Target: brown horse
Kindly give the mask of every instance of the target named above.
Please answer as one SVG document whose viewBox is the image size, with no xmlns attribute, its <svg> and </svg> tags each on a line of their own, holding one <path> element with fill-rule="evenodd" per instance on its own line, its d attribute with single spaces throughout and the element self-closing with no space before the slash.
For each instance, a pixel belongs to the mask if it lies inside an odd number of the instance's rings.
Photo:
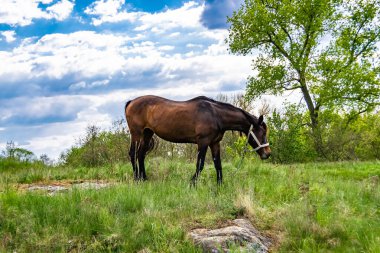
<svg viewBox="0 0 380 253">
<path fill-rule="evenodd" d="M 270 156 L 271 151 L 267 142 L 267 127 L 263 120 L 263 115 L 258 118 L 245 111 L 230 104 L 216 101 L 203 96 L 186 101 L 180 102 L 174 101 L 152 95 L 139 97 L 126 103 L 125 108 L 125 113 L 131 136 L 131 145 L 129 153 L 134 173 L 135 180 L 146 180 L 147 178 L 145 171 L 144 161 L 146 154 L 152 146 L 152 136 L 155 134 L 161 138 L 168 141 L 178 143 L 192 143 L 197 144 L 198 148 L 196 170 L 191 182 L 195 183 L 204 166 L 205 157 L 208 147 L 210 147 L 217 175 L 217 180 L 218 184 L 222 184 L 222 169 L 220 157 L 220 143 L 226 131 L 231 130 L 242 132 L 248 136 L 248 142 L 254 149 L 262 159 L 266 159 Z"/>
</svg>

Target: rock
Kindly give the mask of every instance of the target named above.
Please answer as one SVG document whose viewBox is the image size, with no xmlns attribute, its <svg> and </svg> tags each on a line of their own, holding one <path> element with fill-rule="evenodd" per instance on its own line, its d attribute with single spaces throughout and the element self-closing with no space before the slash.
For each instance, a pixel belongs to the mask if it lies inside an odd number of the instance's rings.
<svg viewBox="0 0 380 253">
<path fill-rule="evenodd" d="M 195 229 L 188 234 L 191 239 L 196 243 L 194 244 L 201 246 L 205 252 L 217 253 L 222 252 L 230 252 L 230 248 L 238 252 L 249 252 L 266 253 L 271 244 L 270 239 L 263 236 L 260 233 L 247 219 L 236 219 L 232 221 L 232 225 L 222 228 L 212 230 L 204 229 Z"/>
</svg>

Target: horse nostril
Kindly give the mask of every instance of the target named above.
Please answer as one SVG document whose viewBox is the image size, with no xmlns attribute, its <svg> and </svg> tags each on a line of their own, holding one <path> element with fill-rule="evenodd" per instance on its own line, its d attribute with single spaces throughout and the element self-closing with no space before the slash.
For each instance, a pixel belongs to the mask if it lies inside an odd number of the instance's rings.
<svg viewBox="0 0 380 253">
<path fill-rule="evenodd" d="M 268 153 L 266 155 L 268 159 L 271 155 L 271 153 Z"/>
</svg>

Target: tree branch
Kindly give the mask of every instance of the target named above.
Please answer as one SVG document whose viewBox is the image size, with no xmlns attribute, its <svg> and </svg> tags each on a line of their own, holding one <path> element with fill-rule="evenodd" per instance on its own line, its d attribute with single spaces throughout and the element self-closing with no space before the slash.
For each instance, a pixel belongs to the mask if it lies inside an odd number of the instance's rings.
<svg viewBox="0 0 380 253">
<path fill-rule="evenodd" d="M 296 67 L 293 60 L 290 56 L 285 50 L 285 49 L 278 44 L 273 38 L 271 34 L 268 31 L 267 34 L 269 37 L 269 42 L 277 48 L 283 56 L 287 58 L 294 67 Z M 275 37 L 276 36 L 273 32 L 273 36 Z"/>
<path fill-rule="evenodd" d="M 293 78 L 279 83 L 276 83 L 276 85 L 280 86 L 284 89 L 288 91 L 297 89 L 301 88 L 301 85 L 293 86 L 289 88 L 284 85 L 294 81 L 298 81 L 299 83 L 299 79 L 297 78 Z"/>
<path fill-rule="evenodd" d="M 281 23 L 279 23 L 280 28 L 282 29 L 287 36 L 290 41 L 290 44 L 293 45 L 293 42 L 292 38 L 286 28 L 281 25 Z"/>
</svg>

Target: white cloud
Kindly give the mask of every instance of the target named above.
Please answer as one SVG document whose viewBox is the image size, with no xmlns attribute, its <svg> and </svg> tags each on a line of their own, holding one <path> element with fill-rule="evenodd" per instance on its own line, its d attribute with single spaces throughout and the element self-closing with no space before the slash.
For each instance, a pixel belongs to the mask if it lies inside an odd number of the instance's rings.
<svg viewBox="0 0 380 253">
<path fill-rule="evenodd" d="M 0 17 L 0 24 L 2 23 L 14 26 L 23 26 L 30 25 L 33 19 L 52 19 L 63 20 L 69 16 L 73 8 L 74 4 L 67 0 L 63 0 L 46 8 L 46 11 L 45 11 L 38 7 L 40 3 L 45 4 L 51 4 L 53 0 L 26 0 L 28 1 L 20 0 L 1 0 Z"/>
<path fill-rule="evenodd" d="M 110 81 L 106 79 L 105 80 L 101 80 L 92 82 L 90 85 L 90 87 L 106 86 L 108 85 Z"/>
<path fill-rule="evenodd" d="M 151 73 L 150 79 L 160 78 L 155 83 L 160 84 L 173 80 L 186 80 L 192 78 L 204 79 L 205 84 L 210 80 L 225 86 L 226 80 L 232 84 L 234 77 L 237 86 L 241 84 L 250 71 L 250 57 L 236 56 L 228 54 L 224 40 L 228 33 L 224 30 L 207 30 L 198 22 L 204 6 L 193 2 L 188 2 L 180 8 L 153 14 L 144 14 L 140 20 L 145 20 L 142 24 L 145 28 L 139 34 L 127 33 L 114 34 L 110 33 L 97 33 L 93 31 L 82 31 L 66 34 L 48 34 L 39 39 L 25 39 L 20 46 L 10 51 L 0 51 L 0 56 L 4 64 L 0 71 L 0 87 L 3 79 L 14 83 L 19 82 L 25 85 L 35 85 L 38 91 L 40 80 L 49 79 L 60 80 L 68 76 L 75 76 L 75 79 L 69 81 L 65 84 L 67 90 L 76 91 L 90 88 L 111 86 L 113 77 L 125 78 L 125 86 L 133 86 L 135 81 L 144 77 L 147 73 Z M 120 7 L 125 2 L 121 1 L 97 1 L 92 6 L 92 13 L 102 13 L 109 15 L 120 12 Z M 162 29 L 166 34 L 159 37 L 166 41 L 161 42 L 148 31 L 154 28 L 160 29 L 169 23 L 167 27 Z M 166 39 L 173 34 L 177 36 L 181 35 L 181 39 Z M 183 34 L 177 31 L 185 27 L 189 31 Z M 172 30 L 165 30 L 171 26 Z"/>
<path fill-rule="evenodd" d="M 83 77 L 91 77 L 99 73 L 107 75 L 119 70 L 124 63 L 125 59 L 120 53 L 120 49 L 130 38 L 126 36 L 121 36 L 100 34 L 90 31 L 81 31 L 69 34 L 52 34 L 46 35 L 36 42 L 31 42 L 24 44 L 10 52 L 0 51 L 0 56 L 4 64 L 0 71 L 0 82 L 5 79 L 10 80 L 17 80 L 38 78 L 43 77 L 59 79 L 69 74 L 74 73 L 78 74 Z"/>
<path fill-rule="evenodd" d="M 16 35 L 15 31 L 11 30 L 7 30 L 9 31 L 4 31 L 0 33 L 5 37 L 6 42 L 10 43 L 16 40 L 15 35 Z"/>
<path fill-rule="evenodd" d="M 204 6 L 190 1 L 180 8 L 153 14 L 137 12 L 127 13 L 136 17 L 128 30 L 113 34 L 90 31 L 81 31 L 65 34 L 51 34 L 38 38 L 25 38 L 20 45 L 9 51 L 0 51 L 2 66 L 0 70 L 0 90 L 11 81 L 22 87 L 23 97 L 14 99 L 15 104 L 30 104 L 30 111 L 18 109 L 0 99 L 0 117 L 5 122 L 21 120 L 25 118 L 35 120 L 32 135 L 30 124 L 18 125 L 18 131 L 11 136 L 7 126 L 2 132 L 14 139 L 28 142 L 24 148 L 32 149 L 37 155 L 45 153 L 56 159 L 60 152 L 74 144 L 74 137 L 84 133 L 86 126 L 90 124 L 97 124 L 103 127 L 110 126 L 113 119 L 123 117 L 123 106 L 126 101 L 140 95 L 153 94 L 179 100 L 183 100 L 200 95 L 215 96 L 220 93 L 235 93 L 244 90 L 246 77 L 251 73 L 251 57 L 230 55 L 224 42 L 227 32 L 220 30 L 207 31 L 199 21 Z M 87 14 L 96 16 L 97 22 L 117 22 L 118 18 L 122 19 L 121 13 L 126 13 L 124 1 L 97 1 L 86 9 Z M 32 99 L 25 97 L 25 91 L 31 87 L 37 91 Z M 49 89 L 48 85 L 60 87 L 52 93 L 45 96 L 40 94 Z M 61 122 L 47 123 L 43 120 L 61 116 Z M 57 14 L 56 19 L 66 15 Z M 29 134 L 21 138 L 20 133 Z M 85 94 L 91 88 L 91 95 Z M 54 9 L 49 9 L 51 15 Z M 82 95 L 67 95 L 71 93 Z"/>
<path fill-rule="evenodd" d="M 203 10 L 204 6 L 192 1 L 191 1 L 184 4 L 181 8 L 175 9 L 169 9 L 166 11 L 152 14 L 148 13 L 145 13 L 139 17 L 139 21 L 143 24 L 136 28 L 136 31 L 144 31 L 149 30 L 156 33 L 160 33 L 176 28 L 193 28 L 202 27 L 200 20 L 200 16 Z"/>
<path fill-rule="evenodd" d="M 69 88 L 71 90 L 78 90 L 83 89 L 87 87 L 87 85 L 85 81 L 81 81 L 70 85 Z"/>
<path fill-rule="evenodd" d="M 5 116 L 6 118 L 0 120 L 1 123 L 7 123 L 11 125 L 23 123 L 29 125 L 52 121 L 69 121 L 74 119 L 77 117 L 77 113 L 88 106 L 91 102 L 85 97 L 79 97 L 62 95 L 51 97 L 38 97 L 32 98 L 24 96 L 8 100 L 2 103 L 0 110 L 0 114 Z M 27 105 L 27 110 L 22 106 L 18 106 L 21 104 Z"/>
<path fill-rule="evenodd" d="M 96 26 L 106 23 L 114 23 L 124 21 L 129 21 L 139 25 L 134 29 L 137 31 L 149 31 L 157 34 L 161 34 L 169 30 L 176 28 L 190 28 L 201 27 L 200 19 L 204 6 L 192 1 L 184 3 L 182 7 L 175 9 L 169 9 L 163 12 L 154 13 L 140 12 L 127 12 L 125 5 L 125 0 L 98 0 L 85 9 L 85 13 L 89 15 L 95 16 L 92 20 L 92 24 Z M 177 32 L 171 34 L 171 36 L 178 36 Z"/>
<path fill-rule="evenodd" d="M 191 48 L 203 48 L 203 45 L 201 44 L 197 44 L 190 43 L 186 44 L 186 47 Z"/>
<path fill-rule="evenodd" d="M 94 81 L 90 83 L 84 82 L 86 81 L 81 81 L 70 85 L 69 88 L 71 90 L 80 90 L 89 88 L 93 88 L 102 86 L 106 86 L 108 85 L 110 81 L 106 79 L 104 80 L 102 80 Z"/>
<path fill-rule="evenodd" d="M 85 9 L 85 13 L 90 15 L 97 16 L 97 18 L 92 18 L 93 25 L 97 26 L 107 22 L 111 23 L 123 21 L 127 20 L 131 22 L 135 21 L 139 14 L 140 13 L 130 13 L 125 10 L 122 10 L 126 0 L 98 0 L 93 3 Z"/>
<path fill-rule="evenodd" d="M 85 13 L 93 15 L 110 16 L 112 16 L 117 15 L 122 6 L 125 2 L 125 0 L 99 0 L 101 1 L 96 1 L 91 4 L 90 6 L 85 9 Z"/>
<path fill-rule="evenodd" d="M 171 51 L 175 49 L 175 47 L 170 45 L 167 45 L 163 46 L 159 46 L 158 49 L 162 51 Z"/>
<path fill-rule="evenodd" d="M 74 5 L 75 4 L 70 1 L 66 0 L 63 0 L 53 5 L 46 8 L 51 17 L 57 20 L 61 21 L 69 17 L 73 9 Z"/>
</svg>

